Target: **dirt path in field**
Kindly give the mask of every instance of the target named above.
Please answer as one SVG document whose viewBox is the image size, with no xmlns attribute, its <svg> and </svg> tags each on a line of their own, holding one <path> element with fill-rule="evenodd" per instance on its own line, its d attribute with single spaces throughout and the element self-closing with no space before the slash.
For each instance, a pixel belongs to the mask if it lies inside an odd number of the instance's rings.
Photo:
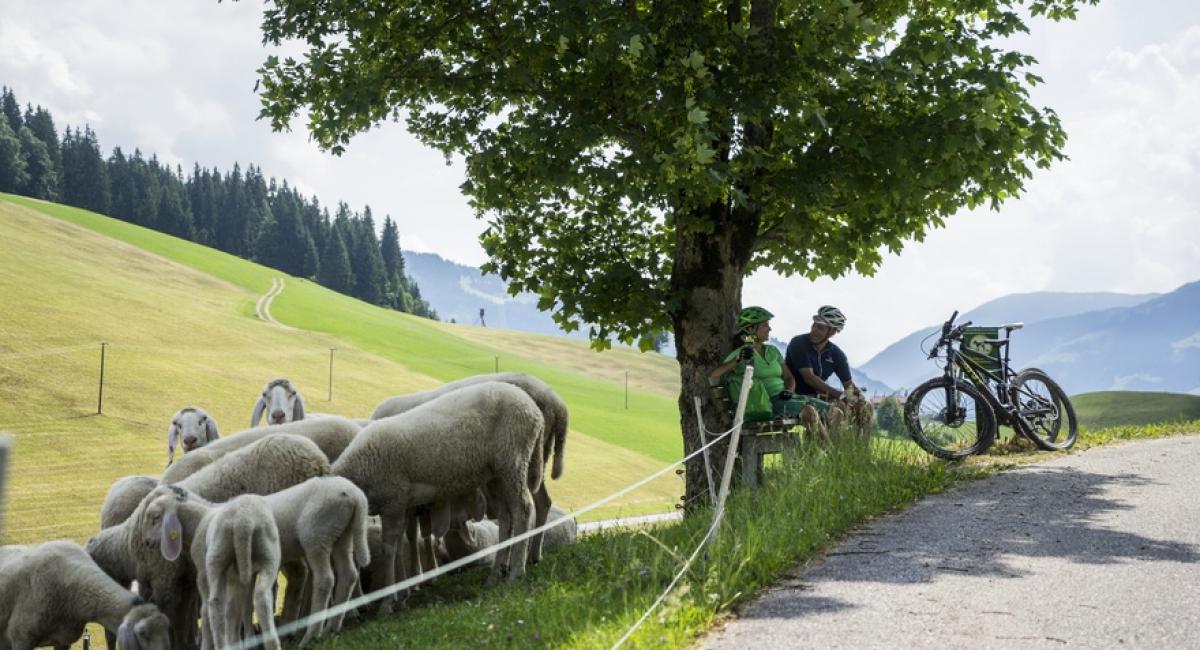
<svg viewBox="0 0 1200 650">
<path fill-rule="evenodd" d="M 1184 437 L 1101 447 L 1006 472 L 923 500 L 905 512 L 873 522 L 811 566 L 803 567 L 742 609 L 739 616 L 700 642 L 701 648 L 933 648 L 1200 647 L 1200 499 L 1200 437 Z"/>
<path fill-rule="evenodd" d="M 294 329 L 283 324 L 276 320 L 272 315 L 270 311 L 271 302 L 282 293 L 285 284 L 282 278 L 275 278 L 268 293 L 260 297 L 256 303 L 255 308 L 255 314 L 259 319 L 287 329 Z"/>
</svg>

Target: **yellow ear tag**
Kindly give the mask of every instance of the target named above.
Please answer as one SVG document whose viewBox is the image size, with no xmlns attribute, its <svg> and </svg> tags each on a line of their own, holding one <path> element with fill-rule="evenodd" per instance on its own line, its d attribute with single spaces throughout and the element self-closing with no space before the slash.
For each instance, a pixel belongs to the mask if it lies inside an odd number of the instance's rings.
<svg viewBox="0 0 1200 650">
<path fill-rule="evenodd" d="M 179 537 L 179 532 L 175 530 L 171 530 L 169 534 L 171 541 L 176 541 Z"/>
</svg>

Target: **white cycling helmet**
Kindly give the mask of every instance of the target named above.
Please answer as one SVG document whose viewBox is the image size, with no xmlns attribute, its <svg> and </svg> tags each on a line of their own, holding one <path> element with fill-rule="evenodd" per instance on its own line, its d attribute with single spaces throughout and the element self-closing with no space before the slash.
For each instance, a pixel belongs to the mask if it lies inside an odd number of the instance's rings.
<svg viewBox="0 0 1200 650">
<path fill-rule="evenodd" d="M 836 307 L 829 305 L 824 305 L 819 308 L 817 312 L 813 317 L 813 321 L 833 328 L 835 332 L 840 332 L 845 326 L 846 319 L 843 313 Z"/>
</svg>

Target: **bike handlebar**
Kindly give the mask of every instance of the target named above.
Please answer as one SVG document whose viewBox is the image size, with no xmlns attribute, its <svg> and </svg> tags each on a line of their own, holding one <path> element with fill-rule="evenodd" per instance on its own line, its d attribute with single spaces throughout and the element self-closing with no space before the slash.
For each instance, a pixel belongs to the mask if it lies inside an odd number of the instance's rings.
<svg viewBox="0 0 1200 650">
<path fill-rule="evenodd" d="M 972 321 L 967 321 L 954 327 L 954 321 L 958 314 L 956 309 L 948 321 L 944 322 L 942 336 L 931 350 L 928 356 L 929 360 L 937 357 L 937 351 L 944 345 L 960 337 L 965 329 L 972 324 Z"/>
</svg>

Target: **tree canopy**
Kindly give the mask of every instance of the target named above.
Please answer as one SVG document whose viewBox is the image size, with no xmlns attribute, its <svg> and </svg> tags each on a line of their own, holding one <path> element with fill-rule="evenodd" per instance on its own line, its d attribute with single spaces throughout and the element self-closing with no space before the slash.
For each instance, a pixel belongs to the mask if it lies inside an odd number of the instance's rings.
<svg viewBox="0 0 1200 650">
<path fill-rule="evenodd" d="M 386 119 L 402 119 L 425 144 L 466 160 L 465 194 L 488 225 L 481 242 L 511 291 L 535 291 L 560 324 L 590 323 L 593 340 L 604 346 L 611 337 L 648 346 L 663 329 L 674 331 L 684 388 L 680 400 L 686 449 L 697 444 L 690 397 L 704 393 L 705 373 L 725 352 L 746 275 L 761 267 L 810 278 L 874 272 L 886 252 L 897 252 L 964 208 L 998 204 L 1019 194 L 1033 170 L 1061 158 L 1065 135 L 1054 111 L 1030 104 L 1029 88 L 1039 83 L 1031 57 L 1004 45 L 1034 18 L 1064 19 L 1094 0 L 776 0 L 435 3 L 373 0 L 332 5 L 315 0 L 274 0 L 264 11 L 264 42 L 300 46 L 299 57 L 268 57 L 259 73 L 264 116 L 279 130 L 304 112 L 312 138 L 329 151 L 341 152 L 355 135 Z M 700 488 L 689 471 L 689 495 Z"/>
</svg>

